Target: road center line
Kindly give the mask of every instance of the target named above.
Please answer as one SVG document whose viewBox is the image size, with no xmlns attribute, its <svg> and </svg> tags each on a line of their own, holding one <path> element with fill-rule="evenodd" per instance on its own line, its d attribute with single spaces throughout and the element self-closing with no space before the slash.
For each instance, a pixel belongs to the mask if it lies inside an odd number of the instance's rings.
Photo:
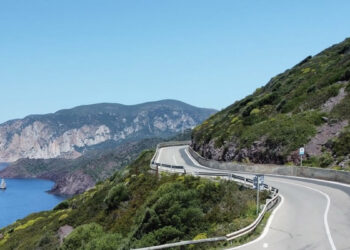
<svg viewBox="0 0 350 250">
<path fill-rule="evenodd" d="M 327 194 L 317 189 L 306 186 L 301 184 L 297 184 L 289 182 L 273 180 L 275 182 L 277 182 L 289 184 L 302 187 L 319 193 L 325 197 L 327 201 L 326 209 L 324 213 L 324 224 L 327 236 L 332 250 L 336 250 L 336 248 L 332 237 L 330 231 L 328 221 L 328 215 L 330 207 L 330 202 L 331 204 L 330 198 Z"/>
</svg>

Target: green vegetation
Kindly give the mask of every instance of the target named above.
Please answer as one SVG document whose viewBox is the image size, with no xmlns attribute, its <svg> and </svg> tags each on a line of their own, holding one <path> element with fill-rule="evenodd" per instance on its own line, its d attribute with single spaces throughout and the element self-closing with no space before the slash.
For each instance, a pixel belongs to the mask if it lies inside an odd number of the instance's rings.
<svg viewBox="0 0 350 250">
<path fill-rule="evenodd" d="M 3 237 L 0 241 L 1 249 L 90 249 L 127 249 L 155 245 L 183 240 L 198 239 L 223 235 L 248 225 L 255 219 L 255 191 L 247 189 L 232 182 L 220 180 L 210 180 L 198 177 L 161 173 L 159 177 L 149 170 L 149 162 L 155 151 L 144 151 L 139 158 L 122 172 L 117 172 L 107 180 L 98 184 L 93 188 L 83 194 L 76 196 L 57 205 L 54 210 L 33 214 L 7 227 L 0 230 Z M 58 232 L 63 225 L 69 225 L 74 228 L 73 232 L 66 238 L 61 247 Z M 260 196 L 263 203 L 269 194 L 264 191 Z M 190 246 L 195 249 L 203 246 Z"/>
<path fill-rule="evenodd" d="M 204 156 L 209 158 L 213 157 L 212 151 L 219 149 L 220 154 L 215 153 L 214 158 L 239 161 L 248 161 L 258 163 L 278 163 L 282 164 L 299 159 L 292 156 L 300 146 L 307 144 L 316 134 L 318 126 L 328 123 L 332 124 L 343 120 L 350 119 L 350 86 L 349 82 L 350 76 L 350 38 L 312 57 L 308 57 L 296 66 L 271 79 L 267 85 L 258 89 L 252 94 L 214 115 L 194 129 L 192 136 L 194 148 Z M 339 137 L 336 141 L 333 148 L 325 148 L 332 157 L 347 156 L 349 152 L 350 145 L 348 141 Z M 324 106 L 330 98 L 338 96 L 340 89 L 345 89 L 345 98 Z M 322 162 L 322 168 L 333 164 L 327 159 L 328 155 L 320 155 L 317 160 Z M 316 164 L 316 159 L 309 159 L 310 164 Z M 340 142 L 344 150 L 337 148 Z M 203 148 L 210 148 L 210 152 Z"/>
</svg>

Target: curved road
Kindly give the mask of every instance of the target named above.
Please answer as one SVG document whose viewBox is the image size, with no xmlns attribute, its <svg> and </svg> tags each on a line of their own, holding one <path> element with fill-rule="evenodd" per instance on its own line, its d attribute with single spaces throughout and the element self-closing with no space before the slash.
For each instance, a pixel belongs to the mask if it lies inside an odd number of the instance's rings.
<svg viewBox="0 0 350 250">
<path fill-rule="evenodd" d="M 350 185 L 313 179 L 293 177 L 275 176 L 265 175 L 265 183 L 278 188 L 283 199 L 277 209 L 275 209 L 262 235 L 256 240 L 242 246 L 231 249 L 240 249 L 251 250 L 262 249 L 281 250 L 288 249 L 293 250 L 324 249 L 341 250 L 350 249 Z M 228 172 L 226 171 L 207 168 L 200 165 L 190 156 L 187 150 L 187 146 L 178 146 L 172 147 L 160 148 L 155 162 L 159 163 L 184 166 L 187 172 Z M 251 174 L 238 173 L 245 176 L 251 177 Z"/>
</svg>

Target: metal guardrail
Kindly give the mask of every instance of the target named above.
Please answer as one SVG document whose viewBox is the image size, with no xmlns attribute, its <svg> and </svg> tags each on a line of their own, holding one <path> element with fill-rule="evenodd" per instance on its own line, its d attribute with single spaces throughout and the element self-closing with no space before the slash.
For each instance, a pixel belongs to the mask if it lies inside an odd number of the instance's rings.
<svg viewBox="0 0 350 250">
<path fill-rule="evenodd" d="M 259 214 L 257 218 L 253 223 L 246 227 L 237 231 L 226 235 L 226 240 L 229 241 L 233 240 L 237 238 L 247 234 L 251 232 L 256 229 L 256 228 L 259 224 L 263 218 L 265 214 L 270 208 L 274 206 L 278 200 L 279 196 L 279 195 L 276 194 L 272 199 L 267 201 L 263 209 Z"/>
<path fill-rule="evenodd" d="M 273 194 L 272 199 L 267 199 L 263 209 L 259 214 L 255 221 L 246 227 L 237 231 L 224 235 L 226 236 L 195 240 L 184 241 L 178 242 L 161 245 L 135 249 L 136 250 L 149 250 L 164 249 L 174 247 L 210 242 L 227 241 L 231 241 L 235 239 L 250 233 L 255 230 L 263 218 L 266 212 L 274 206 L 277 202 L 279 198 L 278 189 L 264 184 L 264 188 L 270 190 Z M 203 176 L 207 176 L 214 177 L 212 176 L 224 177 L 228 177 L 229 179 L 236 180 L 247 183 L 251 186 L 253 186 L 253 180 L 245 177 L 229 173 L 221 172 L 195 172 L 195 175 Z M 156 163 L 155 160 L 158 153 L 158 145 L 157 150 L 155 154 L 150 163 L 151 169 L 158 168 L 159 166 L 167 168 L 175 168 L 174 166 L 167 164 Z M 183 166 L 175 166 L 179 169 L 183 169 L 185 174 L 187 172 Z"/>
<path fill-rule="evenodd" d="M 252 179 L 237 175 L 231 173 L 223 172 L 195 172 L 196 175 L 209 176 L 216 176 L 227 177 L 234 180 L 235 179 L 251 185 L 252 187 L 253 185 L 253 181 Z M 271 191 L 274 193 L 278 193 L 278 189 L 273 187 L 266 184 L 262 184 L 263 188 Z"/>
<path fill-rule="evenodd" d="M 191 143 L 191 141 L 171 141 L 167 142 L 159 143 L 157 146 L 157 148 L 167 147 L 174 146 L 179 146 L 190 145 Z"/>
<path fill-rule="evenodd" d="M 173 247 L 177 247 L 187 245 L 203 243 L 214 242 L 221 241 L 225 241 L 226 239 L 226 237 L 224 236 L 222 237 L 210 238 L 198 240 L 194 240 L 184 241 L 173 243 L 166 244 L 157 246 L 153 246 L 149 247 L 134 249 L 137 250 L 152 250 L 169 248 Z"/>
</svg>

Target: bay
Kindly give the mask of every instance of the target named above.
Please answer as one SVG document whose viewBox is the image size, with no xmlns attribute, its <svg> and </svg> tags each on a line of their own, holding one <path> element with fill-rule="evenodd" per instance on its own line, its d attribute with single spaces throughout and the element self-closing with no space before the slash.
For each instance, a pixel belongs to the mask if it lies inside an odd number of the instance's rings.
<svg viewBox="0 0 350 250">
<path fill-rule="evenodd" d="M 51 209 L 66 198 L 54 195 L 45 192 L 52 188 L 54 184 L 52 181 L 45 180 L 39 179 L 5 179 L 7 186 L 7 190 L 0 190 L 0 228 L 8 225 L 32 213 Z"/>
</svg>

